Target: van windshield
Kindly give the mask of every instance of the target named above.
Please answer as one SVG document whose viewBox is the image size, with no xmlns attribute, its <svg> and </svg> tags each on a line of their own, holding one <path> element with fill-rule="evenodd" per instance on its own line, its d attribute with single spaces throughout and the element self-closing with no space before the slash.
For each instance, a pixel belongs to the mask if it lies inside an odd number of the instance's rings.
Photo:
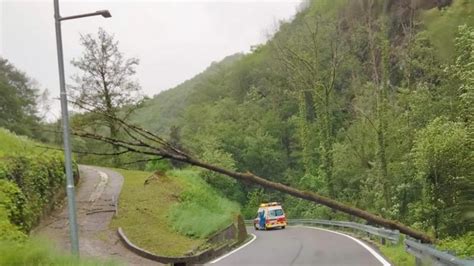
<svg viewBox="0 0 474 266">
<path fill-rule="evenodd" d="M 283 214 L 283 210 L 281 209 L 272 209 L 274 210 L 269 210 L 269 216 L 271 217 L 282 216 Z"/>
</svg>

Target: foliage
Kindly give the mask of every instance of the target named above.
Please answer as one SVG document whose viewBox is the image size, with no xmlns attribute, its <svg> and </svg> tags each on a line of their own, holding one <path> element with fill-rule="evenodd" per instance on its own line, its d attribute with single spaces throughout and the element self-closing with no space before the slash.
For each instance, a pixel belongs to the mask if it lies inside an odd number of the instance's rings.
<svg viewBox="0 0 474 266">
<path fill-rule="evenodd" d="M 249 192 L 247 196 L 248 197 L 247 204 L 243 207 L 242 212 L 244 219 L 252 219 L 256 217 L 256 213 L 260 204 L 264 202 L 269 202 L 266 198 L 263 189 L 256 189 L 256 190 Z"/>
<path fill-rule="evenodd" d="M 456 0 L 451 7 L 442 9 L 434 9 L 423 12 L 423 20 L 425 23 L 430 38 L 435 44 L 437 48 L 437 52 L 445 61 L 455 57 L 455 43 L 452 41 L 455 39 L 458 26 L 461 25 L 466 24 L 470 26 L 474 26 L 474 7 L 470 0 Z"/>
<path fill-rule="evenodd" d="M 472 146 L 465 128 L 463 124 L 458 122 L 449 122 L 442 118 L 436 118 L 424 129 L 419 132 L 415 138 L 414 151 L 414 157 L 415 167 L 417 171 L 417 179 L 425 184 L 423 187 L 424 199 L 421 204 L 422 210 L 422 218 L 429 226 L 433 226 L 434 231 L 440 234 L 447 233 L 452 236 L 457 231 L 467 231 L 464 210 L 460 197 L 465 194 L 469 193 L 469 176 L 474 168 L 472 157 Z"/>
<path fill-rule="evenodd" d="M 35 239 L 21 243 L 8 241 L 0 241 L 0 260 L 0 265 L 64 265 L 79 266 L 120 265 L 119 263 L 112 261 L 101 261 L 96 259 L 84 258 L 79 259 L 79 258 L 73 255 L 65 255 L 56 250 L 52 249 L 50 243 Z"/>
<path fill-rule="evenodd" d="M 116 138 L 120 132 L 120 126 L 113 118 L 118 118 L 126 120 L 133 111 L 137 108 L 143 97 L 141 96 L 139 83 L 131 79 L 136 72 L 136 67 L 139 63 L 138 58 L 130 58 L 126 59 L 123 54 L 119 51 L 118 44 L 113 35 L 108 34 L 105 30 L 99 28 L 97 39 L 90 34 L 81 35 L 81 44 L 84 48 L 82 56 L 78 59 L 73 59 L 70 63 L 81 71 L 81 75 L 75 75 L 73 78 L 75 84 L 71 87 L 71 99 L 78 108 L 91 112 L 90 113 L 75 120 L 74 127 L 80 127 L 85 128 L 89 127 L 94 131 L 99 127 L 106 127 L 108 131 L 109 136 Z M 120 157 L 112 156 L 115 166 L 118 164 Z M 119 152 L 118 147 L 112 144 L 114 154 Z"/>
<path fill-rule="evenodd" d="M 145 171 L 149 172 L 153 172 L 155 171 L 161 173 L 166 173 L 169 169 L 170 171 L 172 167 L 170 162 L 165 160 L 154 160 L 147 162 L 147 164 L 145 166 Z"/>
<path fill-rule="evenodd" d="M 128 238 L 137 245 L 157 254 L 167 256 L 179 256 L 197 248 L 205 242 L 205 237 L 212 233 L 222 229 L 233 221 L 234 215 L 240 211 L 238 205 L 224 198 L 201 179 L 197 170 L 173 170 L 166 173 L 158 173 L 152 174 L 147 172 L 123 170 L 117 169 L 125 178 L 119 202 L 119 216 L 114 218 L 110 226 L 114 228 L 122 227 Z"/>
<path fill-rule="evenodd" d="M 37 127 L 39 123 L 39 118 L 37 112 L 37 108 L 38 88 L 34 81 L 31 79 L 24 73 L 19 70 L 5 59 L 0 57 L 0 127 L 6 128 L 18 134 L 25 135 L 32 137 L 38 134 Z"/>
<path fill-rule="evenodd" d="M 437 244 L 438 248 L 442 250 L 446 250 L 454 253 L 457 257 L 463 258 L 472 259 L 474 255 L 474 232 L 471 231 L 464 235 L 457 238 L 449 237 Z"/>
<path fill-rule="evenodd" d="M 253 47 L 250 53 L 233 55 L 212 64 L 204 72 L 172 89 L 161 93 L 146 102 L 131 117 L 134 122 L 161 135 L 170 136 L 169 140 L 186 148 L 186 152 L 211 163 L 241 172 L 249 171 L 265 178 L 298 188 L 309 190 L 429 232 L 440 238 L 459 236 L 472 230 L 473 176 L 472 162 L 473 50 L 474 37 L 470 16 L 460 16 L 474 7 L 472 1 L 455 1 L 451 7 L 443 7 L 450 1 L 416 1 L 420 6 L 410 6 L 411 1 L 368 1 L 358 0 L 318 1 L 311 1 L 290 21 L 280 23 L 278 31 L 264 44 Z M 282 201 L 289 217 L 335 218 L 340 215 L 325 208 L 272 191 L 258 190 L 246 184 L 238 184 L 219 175 L 201 172 L 200 176 L 223 194 L 238 201 L 246 218 L 252 218 L 260 200 Z M 97 143 L 88 141 L 77 144 L 93 148 Z M 199 190 L 193 190 L 187 194 L 199 195 Z M 441 10 L 432 9 L 439 4 Z"/>
<path fill-rule="evenodd" d="M 404 266 L 415 265 L 415 257 L 406 251 L 403 243 L 399 243 L 401 244 L 393 245 L 378 245 L 382 254 L 388 258 L 389 258 L 390 262 L 394 265 Z"/>
<path fill-rule="evenodd" d="M 217 190 L 230 199 L 235 201 L 242 202 L 245 196 L 242 192 L 241 186 L 236 180 L 226 176 L 209 171 L 202 171 L 200 175 L 204 180 Z M 203 160 L 214 165 L 222 167 L 231 170 L 235 170 L 236 166 L 231 154 L 222 150 L 222 148 L 217 147 L 216 143 L 212 141 L 202 147 L 204 151 L 202 157 Z"/>
<path fill-rule="evenodd" d="M 18 226 L 14 225 L 10 222 L 10 218 L 12 211 L 12 207 L 16 207 L 11 205 L 12 199 L 3 193 L 3 190 L 5 190 L 5 183 L 9 181 L 0 180 L 0 241 L 22 242 L 26 240 L 27 236 Z M 12 190 L 15 190 L 14 185 L 15 184 L 11 184 L 9 188 Z M 6 210 L 8 206 L 11 210 Z"/>
<path fill-rule="evenodd" d="M 179 256 L 201 245 L 205 241 L 202 239 L 194 239 L 181 234 L 173 230 L 172 224 L 168 218 L 170 210 L 173 205 L 177 203 L 179 194 L 183 189 L 180 184 L 173 179 L 165 175 L 153 175 L 149 172 L 135 171 L 115 169 L 124 176 L 124 181 L 119 200 L 119 207 L 118 216 L 114 217 L 109 226 L 114 229 L 121 226 L 129 239 L 135 244 L 151 252 L 165 256 Z"/>
<path fill-rule="evenodd" d="M 36 147 L 36 143 L 24 137 L 19 137 L 3 129 L 0 129 L 0 138 L 2 145 L 0 148 L 0 209 L 2 216 L 7 221 L 1 221 L 2 225 L 2 230 L 9 228 L 15 232 L 15 227 L 26 235 L 39 220 L 43 214 L 53 208 L 55 203 L 63 195 L 65 179 L 63 157 L 61 153 L 56 151 L 50 151 Z M 10 222 L 12 226 L 8 225 Z"/>
<path fill-rule="evenodd" d="M 234 217 L 238 214 L 240 210 L 238 204 L 221 197 L 218 193 L 209 186 L 199 177 L 199 172 L 189 169 L 187 170 L 176 170 L 166 173 L 170 176 L 178 178 L 183 190 L 179 196 L 179 203 L 175 204 L 170 211 L 170 220 L 174 228 L 181 233 L 196 238 L 204 238 L 224 228 L 233 222 Z"/>
</svg>

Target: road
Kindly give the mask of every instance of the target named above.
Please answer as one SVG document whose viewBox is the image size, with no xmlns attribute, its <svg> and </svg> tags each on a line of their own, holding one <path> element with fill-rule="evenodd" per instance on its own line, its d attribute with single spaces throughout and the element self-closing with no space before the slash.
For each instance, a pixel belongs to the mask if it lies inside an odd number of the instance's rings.
<svg viewBox="0 0 474 266">
<path fill-rule="evenodd" d="M 228 254 L 210 263 L 217 265 L 330 265 L 334 266 L 339 265 L 389 266 L 388 262 L 373 250 L 369 251 L 370 247 L 361 241 L 339 233 L 322 229 L 294 226 L 290 226 L 282 230 L 256 231 L 252 228 L 247 228 L 248 232 L 252 232 L 256 237 L 254 241 L 240 249 L 235 249 L 233 254 Z"/>
<path fill-rule="evenodd" d="M 368 265 L 390 265 L 373 250 L 374 255 L 366 248 L 362 242 L 340 234 L 319 229 L 290 226 L 283 230 L 256 231 L 252 228 L 247 228 L 248 232 L 254 233 L 256 238 L 247 245 L 232 251 L 233 253 L 217 259 L 216 265 Z M 113 216 L 114 205 L 113 200 L 118 198 L 123 182 L 123 177 L 118 173 L 108 169 L 89 166 L 80 166 L 81 180 L 76 190 L 77 214 L 79 227 L 80 245 L 81 256 L 109 259 L 114 259 L 132 265 L 157 265 L 157 263 L 138 256 L 124 248 L 119 241 L 116 232 L 107 228 Z M 69 251 L 70 247 L 67 214 L 67 207 L 63 206 L 41 222 L 39 226 L 35 229 L 34 234 L 46 238 L 55 243 L 58 248 Z"/>
<path fill-rule="evenodd" d="M 138 256 L 124 248 L 120 242 L 115 231 L 107 228 L 114 214 L 114 200 L 118 198 L 123 182 L 123 176 L 116 172 L 105 168 L 80 165 L 80 182 L 76 189 L 77 219 L 79 230 L 79 241 L 81 257 L 91 257 L 107 259 L 113 259 L 117 261 L 125 262 L 129 265 L 157 265 L 157 263 Z M 69 252 L 70 248 L 68 219 L 67 212 L 67 207 L 66 204 L 41 221 L 40 225 L 34 230 L 33 234 L 53 242 L 58 248 Z"/>
</svg>

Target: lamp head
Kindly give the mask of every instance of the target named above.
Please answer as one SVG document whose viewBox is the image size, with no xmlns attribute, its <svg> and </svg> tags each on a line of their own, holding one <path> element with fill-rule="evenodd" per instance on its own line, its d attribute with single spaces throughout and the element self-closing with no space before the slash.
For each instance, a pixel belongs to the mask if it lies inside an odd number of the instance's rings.
<svg viewBox="0 0 474 266">
<path fill-rule="evenodd" d="M 107 10 L 100 10 L 95 12 L 101 15 L 105 18 L 109 18 L 112 17 L 110 12 Z"/>
</svg>

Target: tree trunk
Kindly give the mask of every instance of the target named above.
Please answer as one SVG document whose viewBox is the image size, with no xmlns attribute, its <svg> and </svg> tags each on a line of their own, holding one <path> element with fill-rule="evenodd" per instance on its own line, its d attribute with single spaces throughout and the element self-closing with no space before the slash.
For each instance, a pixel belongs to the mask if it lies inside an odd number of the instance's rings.
<svg viewBox="0 0 474 266">
<path fill-rule="evenodd" d="M 117 139 L 118 137 L 118 132 L 119 134 L 117 127 L 114 122 L 115 121 L 111 121 L 111 122 L 109 125 L 110 133 L 110 137 L 114 139 Z M 121 161 L 119 155 L 113 155 L 112 160 L 114 167 L 120 167 L 121 163 Z M 116 145 L 112 145 L 113 153 L 117 154 L 120 150 L 120 146 Z"/>
<path fill-rule="evenodd" d="M 332 209 L 340 211 L 350 215 L 356 216 L 365 220 L 382 226 L 390 229 L 399 230 L 400 232 L 415 238 L 427 243 L 433 243 L 434 241 L 431 237 L 424 233 L 415 230 L 396 221 L 386 219 L 355 207 L 344 204 L 337 201 L 312 192 L 299 190 L 280 183 L 270 181 L 248 172 L 244 173 L 235 172 L 202 162 L 196 159 L 179 155 L 170 154 L 169 158 L 180 161 L 225 175 L 241 181 L 247 182 L 259 185 L 266 188 L 272 189 L 303 199 L 318 203 L 326 206 Z"/>
</svg>

